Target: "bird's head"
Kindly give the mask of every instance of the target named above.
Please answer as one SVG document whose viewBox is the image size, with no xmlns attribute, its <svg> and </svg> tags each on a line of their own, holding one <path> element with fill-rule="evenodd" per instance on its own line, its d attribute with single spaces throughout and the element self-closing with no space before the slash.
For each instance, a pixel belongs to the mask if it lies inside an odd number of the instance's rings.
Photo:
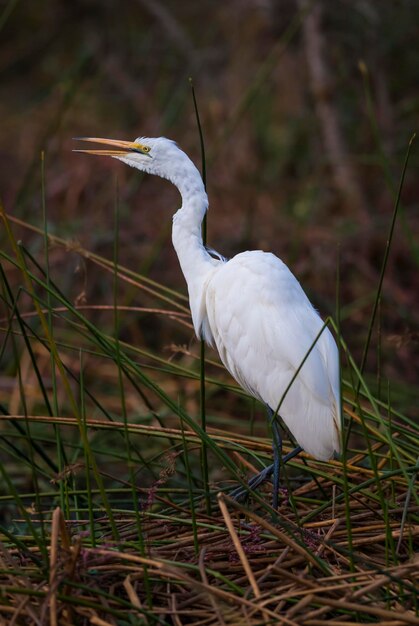
<svg viewBox="0 0 419 626">
<path fill-rule="evenodd" d="M 76 138 L 76 140 L 107 145 L 107 149 L 79 149 L 74 151 L 101 156 L 110 156 L 142 171 L 159 176 L 170 179 L 172 178 L 172 172 L 188 162 L 191 163 L 186 154 L 179 148 L 175 142 L 164 137 L 154 138 L 139 137 L 132 142 L 128 141 L 87 137 Z"/>
<path fill-rule="evenodd" d="M 201 175 L 194 164 L 175 142 L 164 137 L 154 138 L 140 137 L 131 142 L 127 141 L 86 137 L 76 139 L 78 140 L 107 145 L 106 149 L 97 150 L 93 149 L 80 149 L 75 151 L 95 155 L 110 156 L 142 171 L 168 179 L 178 188 L 184 200 L 194 196 L 206 210 L 208 201 Z"/>
</svg>

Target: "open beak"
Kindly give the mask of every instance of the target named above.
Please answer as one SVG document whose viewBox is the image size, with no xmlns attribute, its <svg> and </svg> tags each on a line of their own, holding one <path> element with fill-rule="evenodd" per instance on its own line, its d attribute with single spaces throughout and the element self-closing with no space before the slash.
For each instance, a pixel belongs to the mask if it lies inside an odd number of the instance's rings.
<svg viewBox="0 0 419 626">
<path fill-rule="evenodd" d="M 125 156 L 130 153 L 137 152 L 146 155 L 149 149 L 141 144 L 127 141 L 98 138 L 88 137 L 73 138 L 78 141 L 83 141 L 107 145 L 114 147 L 103 150 L 81 149 L 76 149 L 72 151 L 89 154 L 105 156 Z"/>
</svg>

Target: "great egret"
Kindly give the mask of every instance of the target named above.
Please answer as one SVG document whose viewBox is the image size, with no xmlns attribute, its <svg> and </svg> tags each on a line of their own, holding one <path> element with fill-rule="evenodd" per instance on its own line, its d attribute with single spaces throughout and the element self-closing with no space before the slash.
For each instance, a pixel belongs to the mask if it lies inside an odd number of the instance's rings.
<svg viewBox="0 0 419 626">
<path fill-rule="evenodd" d="M 142 171 L 168 179 L 178 188 L 182 199 L 182 206 L 173 216 L 172 240 L 188 287 L 190 307 L 196 335 L 217 348 L 222 362 L 239 384 L 253 396 L 267 405 L 274 438 L 274 463 L 251 480 L 249 484 L 253 488 L 273 473 L 273 507 L 277 508 L 282 443 L 277 422 L 274 418 L 276 410 L 301 447 L 284 457 L 284 462 L 303 449 L 317 459 L 327 460 L 340 450 L 340 395 L 338 351 L 335 341 L 308 299 L 297 280 L 285 264 L 273 254 L 257 250 L 243 252 L 228 260 L 204 247 L 201 233 L 201 224 L 208 207 L 208 199 L 200 173 L 186 154 L 172 141 L 164 137 L 152 138 L 139 137 L 134 142 L 94 138 L 79 138 L 84 141 L 108 145 L 107 150 L 78 150 L 89 154 L 110 156 Z"/>
</svg>

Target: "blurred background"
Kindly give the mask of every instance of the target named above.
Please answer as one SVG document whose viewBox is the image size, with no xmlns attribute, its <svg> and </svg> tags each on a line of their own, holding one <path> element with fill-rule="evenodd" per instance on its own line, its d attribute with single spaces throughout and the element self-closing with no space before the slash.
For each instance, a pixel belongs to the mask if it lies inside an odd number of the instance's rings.
<svg viewBox="0 0 419 626">
<path fill-rule="evenodd" d="M 45 194 L 49 232 L 68 240 L 68 246 L 50 248 L 51 275 L 68 296 L 86 304 L 112 304 L 112 279 L 76 253 L 77 245 L 112 260 L 114 239 L 114 209 L 118 197 L 120 233 L 120 263 L 186 294 L 185 285 L 171 243 L 171 215 L 179 206 L 179 194 L 168 182 L 141 174 L 110 159 L 100 159 L 72 153 L 77 135 L 124 139 L 165 135 L 176 140 L 199 166 L 202 158 L 189 78 L 193 79 L 204 133 L 209 197 L 208 243 L 227 257 L 248 248 L 272 250 L 289 265 L 322 315 L 335 315 L 339 275 L 342 334 L 359 364 L 362 355 L 408 143 L 418 126 L 419 2 L 412 0 L 338 0 L 331 2 L 292 0 L 246 0 L 185 2 L 180 0 L 38 0 L 34 2 L 0 1 L 0 113 L 1 117 L 0 156 L 1 195 L 7 214 L 42 229 L 42 151 L 45 155 Z M 419 278 L 418 147 L 416 141 L 410 157 L 373 340 L 367 368 L 372 382 L 378 376 L 384 390 L 403 397 L 403 408 L 413 414 L 419 398 L 416 384 L 419 367 Z M 129 315 L 122 319 L 121 335 L 126 341 L 160 350 L 169 358 L 177 357 L 173 344 L 192 345 L 192 331 L 180 329 L 155 316 Z M 43 239 L 15 223 L 15 232 L 35 254 L 42 254 Z M 120 296 L 124 305 L 147 306 L 147 296 L 128 285 Z M 92 311 L 91 318 L 104 327 L 113 325 L 109 314 Z M 7 267 L 12 283 L 14 269 Z"/>
</svg>

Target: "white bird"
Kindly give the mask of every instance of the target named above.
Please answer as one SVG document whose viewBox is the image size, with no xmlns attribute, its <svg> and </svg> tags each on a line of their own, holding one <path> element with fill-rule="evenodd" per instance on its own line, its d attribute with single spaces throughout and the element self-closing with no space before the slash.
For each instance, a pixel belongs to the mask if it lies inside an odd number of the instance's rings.
<svg viewBox="0 0 419 626">
<path fill-rule="evenodd" d="M 281 461 L 281 440 L 276 420 L 276 411 L 301 446 L 283 458 L 283 463 L 302 449 L 317 459 L 327 460 L 340 450 L 341 417 L 338 349 L 332 335 L 310 302 L 297 280 L 285 264 L 275 255 L 258 250 L 241 252 L 228 261 L 204 247 L 201 232 L 201 224 L 208 207 L 208 199 L 200 173 L 188 156 L 172 141 L 164 137 L 150 138 L 140 137 L 133 142 L 93 138 L 79 138 L 84 141 L 106 144 L 109 148 L 105 150 L 79 150 L 85 153 L 110 156 L 142 171 L 168 179 L 178 188 L 182 199 L 182 206 L 173 216 L 172 240 L 188 287 L 190 307 L 196 335 L 217 348 L 223 364 L 241 386 L 268 407 L 274 439 L 274 464 L 266 468 L 248 484 L 253 487 L 274 473 L 273 507 L 278 507 L 279 468 Z"/>
</svg>

